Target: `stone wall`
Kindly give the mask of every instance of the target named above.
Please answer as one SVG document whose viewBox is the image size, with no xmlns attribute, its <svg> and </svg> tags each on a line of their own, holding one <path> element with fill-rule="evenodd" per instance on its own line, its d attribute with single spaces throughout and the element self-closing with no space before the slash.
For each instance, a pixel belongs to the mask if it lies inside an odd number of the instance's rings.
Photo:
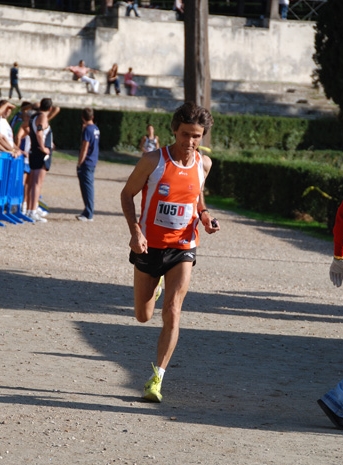
<svg viewBox="0 0 343 465">
<path fill-rule="evenodd" d="M 85 60 L 87 65 L 105 71 L 116 61 L 119 65 L 119 70 L 122 74 L 131 65 L 135 73 L 144 76 L 183 76 L 184 58 L 184 40 L 183 23 L 176 21 L 174 12 L 140 8 L 141 18 L 125 17 L 125 7 L 121 6 L 115 10 L 114 16 L 102 19 L 84 15 L 0 6 L 0 60 L 4 65 L 17 61 L 23 66 L 42 68 L 62 68 L 68 65 L 77 63 L 81 58 Z M 314 50 L 314 31 L 312 22 L 270 20 L 268 28 L 248 27 L 245 18 L 210 16 L 209 21 L 209 38 L 211 73 L 212 79 L 217 80 L 251 84 L 257 82 L 310 84 L 314 64 L 312 58 Z"/>
</svg>

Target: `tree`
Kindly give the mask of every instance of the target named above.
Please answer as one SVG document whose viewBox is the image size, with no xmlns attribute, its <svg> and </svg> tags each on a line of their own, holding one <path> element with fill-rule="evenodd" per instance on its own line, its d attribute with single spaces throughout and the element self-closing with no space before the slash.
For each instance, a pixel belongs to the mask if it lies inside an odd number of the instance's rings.
<svg viewBox="0 0 343 465">
<path fill-rule="evenodd" d="M 315 52 L 313 58 L 317 66 L 313 74 L 313 82 L 318 85 L 320 82 L 323 87 L 326 97 L 333 100 L 340 107 L 340 117 L 343 118 L 343 22 L 343 0 L 328 0 L 328 2 L 322 6 L 318 13 L 318 17 L 315 28 Z"/>
<path fill-rule="evenodd" d="M 184 66 L 184 79 L 185 101 L 191 101 L 206 108 L 210 111 L 211 103 L 211 83 L 208 44 L 208 0 L 185 0 L 184 23 L 185 43 Z M 210 145 L 210 133 L 204 137 L 204 144 Z"/>
</svg>

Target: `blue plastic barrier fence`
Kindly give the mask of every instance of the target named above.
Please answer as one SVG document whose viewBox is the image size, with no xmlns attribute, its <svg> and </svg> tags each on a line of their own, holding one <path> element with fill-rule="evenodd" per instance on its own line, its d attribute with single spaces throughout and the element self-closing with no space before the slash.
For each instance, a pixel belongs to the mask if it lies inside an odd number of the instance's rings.
<svg viewBox="0 0 343 465">
<path fill-rule="evenodd" d="M 16 224 L 16 222 L 12 220 L 7 217 L 4 211 L 7 203 L 7 193 L 8 179 L 10 168 L 11 158 L 10 154 L 4 152 L 0 152 L 0 220 L 8 221 Z M 4 224 L 0 222 L 0 226 L 5 226 Z"/>
<path fill-rule="evenodd" d="M 21 206 L 23 201 L 24 195 L 24 187 L 23 183 L 24 169 L 24 157 L 25 156 L 21 155 L 16 158 L 12 158 L 10 166 L 9 179 L 8 177 L 7 200 L 7 215 L 11 217 L 15 221 L 19 223 L 23 223 L 23 220 L 30 222 L 33 222 L 33 220 L 25 215 L 21 211 Z"/>
<path fill-rule="evenodd" d="M 14 159 L 9 153 L 4 152 L 0 152 L 0 220 L 3 220 L 13 224 L 23 223 L 24 221 L 33 222 L 33 220 L 22 214 L 20 210 L 24 194 L 23 178 L 24 172 L 24 158 L 22 155 Z M 0 222 L 0 226 L 5 226 L 4 224 Z"/>
</svg>

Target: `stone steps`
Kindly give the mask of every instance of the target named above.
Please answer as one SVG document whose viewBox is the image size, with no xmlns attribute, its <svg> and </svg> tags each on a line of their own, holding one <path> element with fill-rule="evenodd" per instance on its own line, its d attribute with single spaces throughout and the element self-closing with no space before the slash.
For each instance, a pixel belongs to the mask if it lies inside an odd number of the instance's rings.
<svg viewBox="0 0 343 465">
<path fill-rule="evenodd" d="M 62 69 L 26 67 L 19 67 L 19 85 L 24 100 L 37 101 L 44 97 L 51 97 L 55 105 L 62 107 L 77 108 L 88 106 L 101 109 L 147 111 L 151 110 L 172 112 L 183 103 L 184 95 L 183 79 L 177 76 L 134 76 L 139 86 L 136 97 L 128 96 L 123 84 L 123 74 L 119 75 L 121 82 L 121 92 L 119 96 L 114 95 L 114 88 L 111 89 L 112 95 L 105 95 L 106 85 L 106 73 L 102 71 L 96 72 L 96 77 L 100 82 L 100 89 L 99 94 L 88 93 L 86 85 L 79 81 L 73 81 L 71 72 Z M 327 100 L 321 91 L 317 91 L 308 86 L 298 86 L 276 83 L 255 83 L 224 81 L 218 81 L 212 80 L 211 108 L 216 111 L 229 114 L 242 113 L 308 117 L 312 118 L 324 115 L 332 115 L 336 110 L 336 106 Z M 7 98 L 9 87 L 9 71 L 11 64 L 1 63 L 0 68 L 0 86 L 3 98 Z M 14 91 L 12 102 L 16 103 L 16 92 Z"/>
</svg>

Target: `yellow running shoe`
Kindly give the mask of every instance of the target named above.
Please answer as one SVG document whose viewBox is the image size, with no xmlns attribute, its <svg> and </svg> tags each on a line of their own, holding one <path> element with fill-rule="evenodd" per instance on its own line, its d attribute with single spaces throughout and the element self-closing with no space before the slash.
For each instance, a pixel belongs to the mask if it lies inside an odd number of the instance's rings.
<svg viewBox="0 0 343 465">
<path fill-rule="evenodd" d="M 155 367 L 152 362 L 152 367 L 154 372 L 154 376 L 145 383 L 144 388 L 144 399 L 146 399 L 153 402 L 161 402 L 162 400 L 162 395 L 160 391 L 161 391 L 162 379 L 158 373 L 158 371 L 156 367 Z"/>
<path fill-rule="evenodd" d="M 163 276 L 161 276 L 156 289 L 155 300 L 156 301 L 158 300 L 161 295 L 162 291 Z"/>
</svg>

